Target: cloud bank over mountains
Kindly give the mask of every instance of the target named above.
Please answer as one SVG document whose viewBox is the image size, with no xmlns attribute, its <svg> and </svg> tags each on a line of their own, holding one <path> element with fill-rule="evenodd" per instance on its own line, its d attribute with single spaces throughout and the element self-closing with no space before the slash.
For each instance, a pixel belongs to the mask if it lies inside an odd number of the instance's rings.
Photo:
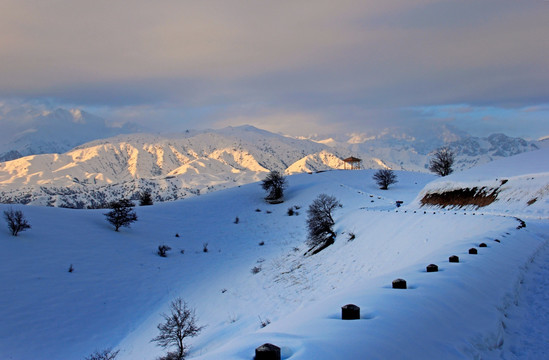
<svg viewBox="0 0 549 360">
<path fill-rule="evenodd" d="M 500 131 L 536 138 L 549 133 L 547 121 L 549 40 L 548 2 L 542 1 L 487 0 L 479 2 L 415 0 L 391 2 L 376 0 L 317 1 L 313 4 L 307 1 L 250 2 L 244 0 L 196 2 L 171 1 L 109 1 L 77 2 L 65 0 L 54 2 L 4 0 L 0 6 L 0 76 L 0 96 L 27 99 L 51 99 L 57 106 L 82 108 L 114 121 L 133 121 L 149 127 L 159 126 L 175 130 L 247 124 L 296 135 L 307 132 L 378 128 L 388 125 L 404 125 L 410 122 L 443 121 L 481 135 Z M 470 113 L 450 113 L 438 106 L 468 106 Z"/>
</svg>

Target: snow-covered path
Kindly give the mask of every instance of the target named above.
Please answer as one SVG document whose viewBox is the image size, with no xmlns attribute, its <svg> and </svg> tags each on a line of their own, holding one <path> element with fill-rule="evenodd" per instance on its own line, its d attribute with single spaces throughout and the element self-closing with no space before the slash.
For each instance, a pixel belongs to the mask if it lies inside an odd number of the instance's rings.
<svg viewBox="0 0 549 360">
<path fill-rule="evenodd" d="M 495 359 L 549 359 L 549 241 L 537 253 L 525 267 L 524 277 L 520 279 L 514 303 L 504 312 L 506 320 L 504 321 L 505 331 L 503 347 L 487 355 L 486 358 Z"/>
</svg>

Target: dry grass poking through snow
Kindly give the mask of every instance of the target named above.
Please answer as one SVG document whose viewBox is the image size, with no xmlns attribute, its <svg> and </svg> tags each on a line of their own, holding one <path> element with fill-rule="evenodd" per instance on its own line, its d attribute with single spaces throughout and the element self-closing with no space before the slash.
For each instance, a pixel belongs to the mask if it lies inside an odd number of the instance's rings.
<svg viewBox="0 0 549 360">
<path fill-rule="evenodd" d="M 477 209 L 492 204 L 497 198 L 499 188 L 484 188 L 486 187 L 479 188 L 476 187 L 472 188 L 465 188 L 452 190 L 439 193 L 427 193 L 421 200 L 421 206 L 428 205 L 444 207 L 453 207 L 476 206 Z"/>
</svg>

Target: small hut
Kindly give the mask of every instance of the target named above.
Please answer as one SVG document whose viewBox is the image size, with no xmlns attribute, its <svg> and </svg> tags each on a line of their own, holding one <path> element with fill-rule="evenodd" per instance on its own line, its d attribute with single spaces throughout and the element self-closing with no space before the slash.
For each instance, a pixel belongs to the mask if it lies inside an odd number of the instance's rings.
<svg viewBox="0 0 549 360">
<path fill-rule="evenodd" d="M 362 160 L 358 158 L 354 157 L 351 156 L 343 160 L 344 162 L 344 169 L 349 170 L 358 170 L 362 168 Z"/>
</svg>

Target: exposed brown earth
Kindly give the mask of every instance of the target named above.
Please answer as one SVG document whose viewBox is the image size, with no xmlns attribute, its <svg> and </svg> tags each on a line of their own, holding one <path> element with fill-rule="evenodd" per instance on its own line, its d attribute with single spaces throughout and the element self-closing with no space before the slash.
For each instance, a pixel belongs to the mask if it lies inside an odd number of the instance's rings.
<svg viewBox="0 0 549 360">
<path fill-rule="evenodd" d="M 537 198 L 534 198 L 530 200 L 527 202 L 528 207 L 529 206 L 533 204 L 537 201 Z"/>
<path fill-rule="evenodd" d="M 492 204 L 497 198 L 499 188 L 484 188 L 486 187 L 479 188 L 475 187 L 473 188 L 465 188 L 442 192 L 443 193 L 430 193 L 425 195 L 421 200 L 422 206 L 427 205 L 444 207 L 453 207 L 476 206 L 477 209 Z"/>
</svg>

